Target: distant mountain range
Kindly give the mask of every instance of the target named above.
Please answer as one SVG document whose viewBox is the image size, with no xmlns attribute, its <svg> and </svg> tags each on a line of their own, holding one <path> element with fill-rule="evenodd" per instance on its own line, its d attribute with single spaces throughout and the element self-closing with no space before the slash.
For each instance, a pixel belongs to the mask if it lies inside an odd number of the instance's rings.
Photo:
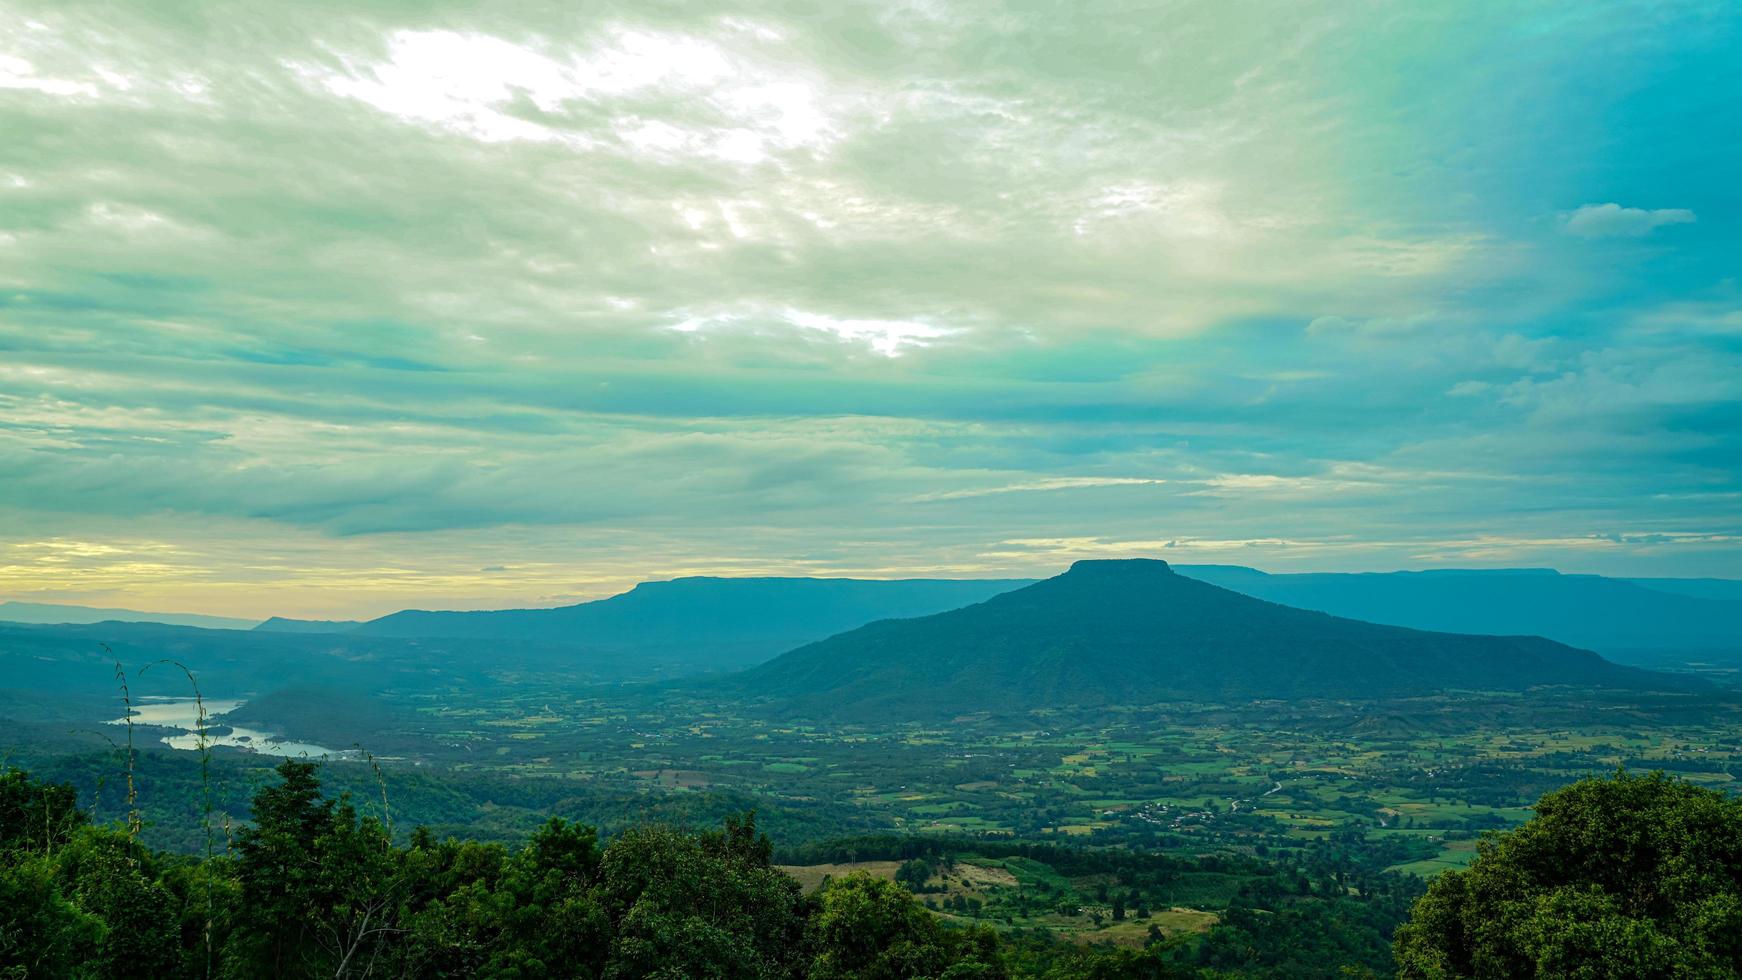
<svg viewBox="0 0 1742 980">
<path fill-rule="evenodd" d="M 730 670 L 751 666 L 798 647 L 881 619 L 920 617 L 965 606 L 1032 584 L 1033 580 L 898 580 L 691 577 L 642 584 L 618 596 L 559 608 L 453 612 L 403 611 L 366 622 L 275 617 L 258 624 L 242 619 L 20 602 L 0 603 L 0 622 L 48 623 L 153 622 L 216 629 L 253 629 L 255 633 L 329 636 L 335 649 L 365 638 L 466 640 L 446 645 L 457 650 L 491 650 L 490 641 L 503 641 L 533 660 L 554 665 L 569 648 L 571 663 L 623 677 Z M 1700 660 L 1742 664 L 1742 581 L 1715 579 L 1621 579 L 1529 569 L 1363 573 L 1270 574 L 1241 566 L 1183 565 L 1176 573 L 1257 598 L 1373 623 L 1447 632 L 1542 636 L 1628 663 L 1651 666 Z"/>
<path fill-rule="evenodd" d="M 1628 580 L 1589 575 L 1565 575 L 1550 569 L 1444 570 L 1411 572 L 1270 574 L 1242 566 L 1182 566 L 1181 574 L 1255 597 L 1289 605 L 1377 623 L 1462 633 L 1539 635 L 1631 663 L 1650 664 L 1710 655 L 1742 658 L 1742 600 L 1722 598 L 1733 593 L 1742 597 L 1742 583 L 1725 580 Z"/>
<path fill-rule="evenodd" d="M 1137 705 L 1173 700 L 1226 701 L 1317 698 L 1356 699 L 1421 695 L 1452 690 L 1515 691 L 1545 685 L 1673 689 L 1697 682 L 1612 664 L 1596 654 L 1537 637 L 1444 634 L 1368 623 L 1270 603 L 1175 573 L 1163 560 L 1078 561 L 1068 572 L 965 608 L 916 619 L 876 622 L 785 654 L 724 682 L 730 689 L 778 704 L 784 712 L 842 717 L 945 717 L 982 711 L 1020 712 L 1043 708 Z"/>
<path fill-rule="evenodd" d="M 67 604 L 6 601 L 0 603 L 0 622 L 36 624 L 86 624 L 102 622 L 144 622 L 212 629 L 252 629 L 259 621 L 255 620 L 194 614 L 147 612 L 128 609 L 93 607 Z"/>
<path fill-rule="evenodd" d="M 1714 579 L 1625 579 L 1563 574 L 1547 569 L 1445 570 L 1412 572 L 1271 574 L 1243 566 L 1173 565 L 1180 574 L 1254 597 L 1369 622 L 1444 632 L 1542 636 L 1628 662 L 1649 665 L 1704 658 L 1742 660 L 1742 581 Z M 748 665 L 809 642 L 880 619 L 914 617 L 949 610 L 1034 583 L 1028 579 L 883 581 L 843 579 L 695 577 L 643 584 L 612 598 L 558 608 L 470 612 L 400 612 L 351 628 L 340 622 L 299 627 L 305 631 L 334 632 L 349 629 L 361 635 L 491 637 L 576 643 L 631 652 L 642 648 L 724 667 Z"/>
<path fill-rule="evenodd" d="M 1008 580 L 686 579 L 643 584 L 617 597 L 562 608 L 472 612 L 403 612 L 365 623 L 277 619 L 248 631 L 112 621 L 64 625 L 0 623 L 0 700 L 15 717 L 42 720 L 115 699 L 114 660 L 127 665 L 134 695 L 182 695 L 186 679 L 164 659 L 189 664 L 209 698 L 251 698 L 257 711 L 291 715 L 323 700 L 309 691 L 389 692 L 415 700 L 445 689 L 516 688 L 528 682 L 577 688 L 724 674 L 710 690 L 820 717 L 947 717 L 962 713 L 1150 703 L 1167 700 L 1372 699 L 1465 689 L 1513 691 L 1540 685 L 1670 690 L 1704 682 L 1625 667 L 1554 640 L 1580 637 L 1597 649 L 1650 649 L 1659 663 L 1696 648 L 1742 659 L 1737 602 L 1655 590 L 1627 581 L 1529 571 L 1366 575 L 1269 575 L 1247 568 L 1135 561 L 1081 561 L 1064 574 L 1038 583 Z M 290 688 L 303 690 L 299 701 L 266 699 Z M 1471 630 L 1557 636 L 1459 635 Z"/>
<path fill-rule="evenodd" d="M 643 583 L 628 592 L 602 600 L 557 608 L 467 612 L 403 611 L 363 624 L 346 634 L 361 636 L 499 638 L 583 644 L 591 649 L 620 651 L 624 656 L 652 655 L 713 668 L 750 666 L 798 646 L 880 619 L 922 616 L 974 603 L 1026 583 L 1007 580 L 888 580 L 688 577 L 667 581 Z"/>
</svg>

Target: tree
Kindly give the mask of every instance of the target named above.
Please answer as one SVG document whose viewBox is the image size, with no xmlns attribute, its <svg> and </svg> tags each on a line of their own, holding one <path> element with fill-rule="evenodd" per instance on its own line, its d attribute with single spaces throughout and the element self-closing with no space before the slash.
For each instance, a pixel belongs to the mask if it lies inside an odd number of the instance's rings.
<svg viewBox="0 0 1742 980">
<path fill-rule="evenodd" d="M 65 843 L 76 829 L 87 821 L 86 813 L 78 808 L 76 792 L 69 783 L 52 784 L 33 779 L 23 771 L 9 768 L 0 772 L 0 852 L 19 849 L 50 851 Z"/>
<path fill-rule="evenodd" d="M 79 910 L 57 889 L 50 858 L 15 854 L 0 858 L 0 976 L 9 980 L 29 978 L 66 978 L 91 976 L 96 964 L 89 962 L 92 949 L 102 942 L 107 928 L 99 918 Z"/>
<path fill-rule="evenodd" d="M 181 925 L 174 912 L 180 901 L 161 881 L 156 858 L 127 833 L 111 828 L 85 827 L 56 854 L 55 872 L 60 891 L 80 910 L 101 920 L 106 927 L 90 953 L 99 976 L 172 976 L 180 969 L 182 957 Z"/>
<path fill-rule="evenodd" d="M 895 880 L 907 887 L 910 891 L 917 892 L 921 891 L 934 873 L 931 865 L 924 857 L 907 860 L 899 866 L 895 874 Z"/>
<path fill-rule="evenodd" d="M 0 770 L 0 978 L 54 978 L 92 975 L 100 966 L 99 947 L 105 943 L 108 931 L 103 919 L 82 909 L 68 898 L 56 873 L 59 858 L 86 820 L 71 785 L 40 782 L 19 769 Z"/>
<path fill-rule="evenodd" d="M 275 769 L 282 782 L 262 788 L 252 801 L 253 825 L 242 829 L 235 842 L 239 858 L 236 870 L 242 893 L 235 931 L 225 958 L 241 974 L 288 976 L 301 974 L 314 879 L 320 870 L 316 862 L 316 840 L 332 815 L 332 801 L 322 800 L 315 764 L 287 759 Z"/>
<path fill-rule="evenodd" d="M 1643 778 L 1620 773 L 1609 779 L 1588 779 L 1543 796 L 1531 821 L 1512 832 L 1481 841 L 1478 857 L 1466 871 L 1443 873 L 1417 903 L 1394 941 L 1400 977 L 1726 977 L 1742 972 L 1742 802 L 1654 773 Z"/>
<path fill-rule="evenodd" d="M 388 936 L 401 931 L 391 920 L 395 910 L 395 855 L 382 825 L 372 818 L 360 818 L 347 799 L 323 799 L 315 764 L 287 759 L 276 770 L 281 782 L 258 791 L 253 802 L 254 823 L 238 834 L 236 874 L 242 895 L 225 956 L 229 972 L 241 975 L 304 976 L 344 976 L 364 969 Z"/>
<path fill-rule="evenodd" d="M 616 977 L 784 977 L 796 969 L 803 954 L 804 903 L 796 882 L 768 864 L 771 848 L 755 828 L 753 816 L 728 821 L 725 830 L 696 837 L 667 828 L 643 828 L 624 833 L 603 853 L 596 898 L 616 930 L 605 975 Z"/>
<path fill-rule="evenodd" d="M 926 977 L 995 980 L 1005 977 L 995 935 L 986 929 L 946 930 L 897 883 L 859 872 L 837 880 L 820 896 L 820 907 L 807 929 L 807 940 L 817 952 L 807 975 L 810 980 L 906 980 Z"/>
</svg>

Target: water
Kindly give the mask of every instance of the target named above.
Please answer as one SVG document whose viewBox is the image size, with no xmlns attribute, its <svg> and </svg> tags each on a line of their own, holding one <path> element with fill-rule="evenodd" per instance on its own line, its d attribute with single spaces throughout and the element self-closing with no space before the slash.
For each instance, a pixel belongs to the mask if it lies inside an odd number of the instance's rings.
<svg viewBox="0 0 1742 980">
<path fill-rule="evenodd" d="M 133 723 L 177 729 L 179 733 L 162 737 L 162 742 L 176 749 L 195 750 L 199 749 L 198 720 L 198 703 L 192 698 L 146 697 L 134 705 L 131 713 Z M 225 746 L 270 756 L 351 758 L 359 754 L 354 750 L 334 750 L 317 744 L 283 739 L 270 732 L 232 725 L 226 734 L 209 734 L 206 741 L 209 746 Z M 204 701 L 209 728 L 228 725 L 221 716 L 243 705 L 244 701 L 211 699 Z M 107 722 L 116 725 L 125 725 L 126 717 Z"/>
</svg>

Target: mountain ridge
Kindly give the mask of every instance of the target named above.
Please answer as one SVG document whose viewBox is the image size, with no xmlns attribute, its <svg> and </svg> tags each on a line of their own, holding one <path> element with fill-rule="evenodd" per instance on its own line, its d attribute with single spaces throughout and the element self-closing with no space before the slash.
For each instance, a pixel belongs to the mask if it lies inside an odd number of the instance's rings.
<svg viewBox="0 0 1742 980">
<path fill-rule="evenodd" d="M 930 614 L 976 602 L 1027 581 L 923 579 L 883 580 L 836 578 L 758 577 L 735 578 L 696 576 L 640 584 L 626 592 L 599 600 L 549 609 L 515 609 L 478 612 L 403 611 L 368 622 L 343 635 L 413 637 L 506 638 L 566 642 L 628 653 L 654 651 L 710 667 L 745 667 L 800 645 L 879 619 Z"/>
<path fill-rule="evenodd" d="M 0 622 L 36 625 L 86 625 L 104 622 L 147 623 L 208 629 L 229 629 L 246 630 L 254 628 L 261 620 L 191 613 L 168 613 L 70 604 L 17 601 L 0 601 Z"/>
<path fill-rule="evenodd" d="M 1262 599 L 1365 621 L 1425 630 L 1498 635 L 1534 634 L 1633 662 L 1661 662 L 1689 652 L 1723 652 L 1742 655 L 1742 602 L 1722 597 L 1726 580 L 1695 580 L 1693 585 L 1564 573 L 1551 569 L 1445 569 L 1360 573 L 1269 573 L 1243 566 L 1182 566 L 1179 573 Z"/>
</svg>

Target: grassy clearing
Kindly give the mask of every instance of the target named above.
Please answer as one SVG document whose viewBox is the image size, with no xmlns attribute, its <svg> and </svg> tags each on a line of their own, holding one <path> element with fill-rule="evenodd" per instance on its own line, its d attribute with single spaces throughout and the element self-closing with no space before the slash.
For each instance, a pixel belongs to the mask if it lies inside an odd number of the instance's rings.
<svg viewBox="0 0 1742 980">
<path fill-rule="evenodd" d="M 864 861 L 860 862 L 838 863 L 796 866 L 788 865 L 776 866 L 779 870 L 796 880 L 806 894 L 816 891 L 825 879 L 840 878 L 856 872 L 863 872 L 875 877 L 893 880 L 896 871 L 903 862 L 897 861 Z"/>
</svg>

